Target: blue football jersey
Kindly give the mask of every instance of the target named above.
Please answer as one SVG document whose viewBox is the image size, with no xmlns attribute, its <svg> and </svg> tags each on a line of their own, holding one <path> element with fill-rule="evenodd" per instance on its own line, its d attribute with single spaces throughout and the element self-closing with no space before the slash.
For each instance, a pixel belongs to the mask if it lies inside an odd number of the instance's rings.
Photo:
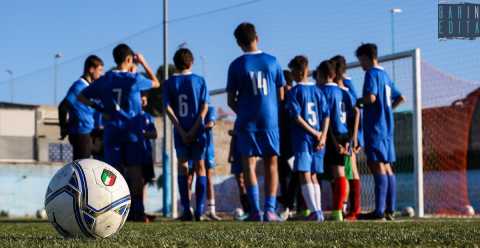
<svg viewBox="0 0 480 248">
<path fill-rule="evenodd" d="M 203 106 L 204 105 L 209 103 L 209 98 L 207 86 L 204 78 L 192 73 L 186 73 L 184 74 L 175 74 L 164 83 L 163 96 L 165 106 L 170 106 L 173 110 L 182 128 L 187 131 L 191 129 L 194 125 L 199 116 Z"/>
<path fill-rule="evenodd" d="M 394 129 L 394 119 L 392 106 L 392 102 L 399 98 L 401 94 L 386 72 L 382 67 L 374 67 L 366 72 L 363 89 L 363 95 L 364 97 L 372 94 L 376 96 L 376 101 L 372 104 L 365 105 L 364 110 L 364 117 L 363 121 L 364 133 L 365 143 L 374 145 L 385 141 L 385 139 L 393 139 Z"/>
<path fill-rule="evenodd" d="M 352 95 L 354 99 L 358 99 L 358 95 L 356 89 L 354 87 L 353 82 L 350 77 L 345 77 L 345 80 L 344 78 L 343 82 L 346 88 L 348 88 L 349 93 Z"/>
<path fill-rule="evenodd" d="M 99 99 L 103 105 L 105 113 L 111 118 L 106 124 L 115 127 L 124 128 L 129 125 L 128 121 L 142 112 L 141 91 L 149 90 L 152 86 L 152 81 L 139 73 L 123 72 L 117 70 L 113 70 L 108 72 L 93 83 L 82 92 L 83 95 L 88 98 Z"/>
<path fill-rule="evenodd" d="M 308 83 L 299 83 L 292 88 L 287 94 L 287 100 L 286 107 L 289 114 L 292 119 L 295 119 L 300 116 L 302 118 L 313 128 L 321 132 L 323 122 L 326 117 L 329 117 L 329 111 L 326 99 L 319 87 L 313 82 Z M 291 132 L 292 142 L 292 147 L 295 152 L 308 152 L 312 150 L 311 148 L 317 145 L 316 139 L 302 127 L 296 124 L 292 126 Z"/>
<path fill-rule="evenodd" d="M 356 90 L 350 77 L 346 77 L 344 80 L 344 84 L 348 89 L 349 94 L 350 94 L 354 101 L 352 102 L 354 107 L 358 98 L 359 98 Z M 363 110 L 360 110 L 360 120 L 358 130 L 358 141 L 359 145 L 363 147 L 364 146 L 363 129 L 363 122 L 362 124 L 363 116 Z"/>
<path fill-rule="evenodd" d="M 79 80 L 75 81 L 69 89 L 65 98 L 70 106 L 69 110 L 68 129 L 69 134 L 86 134 L 91 132 L 94 127 L 94 119 L 93 117 L 94 113 L 94 109 L 80 102 L 77 98 L 82 91 L 89 86 L 88 82 L 85 79 L 81 78 Z"/>
<path fill-rule="evenodd" d="M 347 120 L 347 116 L 349 109 L 352 109 L 350 98 L 336 83 L 331 82 L 320 86 L 321 89 L 325 96 L 329 110 L 330 114 L 330 130 L 332 130 L 335 135 L 343 135 L 348 134 L 349 130 Z"/>
<path fill-rule="evenodd" d="M 207 147 L 206 156 L 207 156 L 206 160 L 210 161 L 214 161 L 215 155 L 214 143 L 213 134 L 213 130 L 211 129 L 206 129 L 206 137 Z M 216 122 L 216 111 L 214 107 L 210 106 L 209 108 L 208 106 L 208 112 L 205 119 L 205 123 L 212 122 Z"/>
<path fill-rule="evenodd" d="M 237 95 L 237 116 L 235 124 L 235 129 L 245 131 L 254 132 L 259 131 L 278 130 L 278 88 L 282 87 L 285 83 L 282 70 L 276 58 L 266 53 L 259 51 L 244 54 L 236 59 L 231 63 L 228 72 L 227 87 L 227 92 Z"/>
</svg>

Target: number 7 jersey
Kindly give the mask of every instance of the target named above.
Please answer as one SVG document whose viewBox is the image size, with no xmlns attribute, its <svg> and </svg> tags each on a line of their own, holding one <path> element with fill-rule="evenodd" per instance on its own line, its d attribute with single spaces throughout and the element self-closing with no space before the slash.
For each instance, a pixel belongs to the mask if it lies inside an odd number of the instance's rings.
<svg viewBox="0 0 480 248">
<path fill-rule="evenodd" d="M 227 92 L 237 96 L 237 118 L 235 124 L 235 129 L 245 131 L 252 132 L 274 130 L 278 130 L 278 88 L 282 87 L 285 83 L 281 67 L 275 57 L 257 50 L 256 52 L 248 52 L 234 60 L 230 65 L 228 73 L 227 86 Z"/>
</svg>

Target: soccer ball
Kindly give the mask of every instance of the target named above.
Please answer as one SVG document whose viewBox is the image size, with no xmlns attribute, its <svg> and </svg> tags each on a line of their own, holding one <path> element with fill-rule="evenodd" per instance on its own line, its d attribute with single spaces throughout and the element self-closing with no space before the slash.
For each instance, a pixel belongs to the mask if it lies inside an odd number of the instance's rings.
<svg viewBox="0 0 480 248">
<path fill-rule="evenodd" d="M 45 208 L 49 221 L 53 226 L 63 237 L 70 238 L 105 238 L 114 234 L 119 231 L 125 222 L 129 212 L 130 206 L 130 194 L 127 183 L 118 171 L 106 163 L 92 159 L 84 159 L 71 162 L 60 169 L 54 176 L 49 183 L 45 197 Z"/>
<path fill-rule="evenodd" d="M 409 207 L 405 207 L 402 212 L 402 216 L 409 217 L 413 217 L 415 213 L 414 214 L 414 209 L 412 207 L 408 206 Z"/>
<path fill-rule="evenodd" d="M 466 205 L 465 208 L 465 212 L 467 216 L 471 216 L 475 215 L 475 211 L 473 207 L 470 205 Z"/>
<path fill-rule="evenodd" d="M 240 220 L 245 214 L 242 208 L 236 208 L 234 211 L 233 216 L 234 214 L 234 219 L 236 220 Z"/>
</svg>

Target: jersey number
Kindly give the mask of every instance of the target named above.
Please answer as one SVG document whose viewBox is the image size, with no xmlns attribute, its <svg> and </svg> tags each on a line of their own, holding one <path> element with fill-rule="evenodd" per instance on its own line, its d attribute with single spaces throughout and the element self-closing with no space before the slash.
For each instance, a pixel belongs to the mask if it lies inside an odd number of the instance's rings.
<svg viewBox="0 0 480 248">
<path fill-rule="evenodd" d="M 391 87 L 389 85 L 385 85 L 385 90 L 386 96 L 387 106 L 391 107 L 392 103 L 391 102 Z"/>
<path fill-rule="evenodd" d="M 121 107 L 122 93 L 122 89 L 120 88 L 115 88 L 111 91 L 113 91 L 115 95 L 116 93 L 116 100 L 115 107 L 118 112 L 121 108 L 120 105 Z"/>
<path fill-rule="evenodd" d="M 186 117 L 188 114 L 188 105 L 187 101 L 188 99 L 187 95 L 183 94 L 180 94 L 178 100 L 179 98 L 179 113 L 180 117 Z"/>
<path fill-rule="evenodd" d="M 308 102 L 307 105 L 307 116 L 308 114 L 307 120 L 310 125 L 313 126 L 317 125 L 318 120 L 317 119 L 317 115 L 314 109 L 315 105 L 313 102 Z"/>
<path fill-rule="evenodd" d="M 250 76 L 252 84 L 253 90 L 254 95 L 262 94 L 266 96 L 268 93 L 267 81 L 262 71 L 255 72 L 251 71 L 250 72 Z"/>
</svg>

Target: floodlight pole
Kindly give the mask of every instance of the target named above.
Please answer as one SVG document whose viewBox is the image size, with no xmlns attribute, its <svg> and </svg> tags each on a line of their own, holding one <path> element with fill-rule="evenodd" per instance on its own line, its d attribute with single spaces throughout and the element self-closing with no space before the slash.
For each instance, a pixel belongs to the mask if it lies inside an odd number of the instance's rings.
<svg viewBox="0 0 480 248">
<path fill-rule="evenodd" d="M 171 150 L 172 150 L 169 144 L 169 137 L 171 133 L 171 129 L 167 117 L 166 111 L 164 108 L 163 113 L 163 149 L 162 160 L 163 176 L 162 180 L 163 186 L 163 215 L 166 217 L 172 217 L 174 216 L 172 212 L 174 203 L 172 186 L 172 171 L 171 160 L 170 156 L 172 155 Z M 163 83 L 165 83 L 169 76 L 168 55 L 168 0 L 163 0 Z"/>
<path fill-rule="evenodd" d="M 57 87 L 58 81 L 57 83 L 58 77 L 58 60 L 64 56 L 60 53 L 56 53 L 54 57 L 54 83 L 53 88 L 54 86 L 53 93 L 53 105 L 55 106 L 57 103 Z"/>
<path fill-rule="evenodd" d="M 391 30 L 392 48 L 392 54 L 396 53 L 395 52 L 395 14 L 397 14 L 402 13 L 402 9 L 396 8 L 392 8 L 391 10 L 390 8 L 391 18 Z M 396 62 L 392 61 L 392 74 L 393 80 L 395 83 L 396 79 L 396 74 L 395 63 Z"/>
</svg>

